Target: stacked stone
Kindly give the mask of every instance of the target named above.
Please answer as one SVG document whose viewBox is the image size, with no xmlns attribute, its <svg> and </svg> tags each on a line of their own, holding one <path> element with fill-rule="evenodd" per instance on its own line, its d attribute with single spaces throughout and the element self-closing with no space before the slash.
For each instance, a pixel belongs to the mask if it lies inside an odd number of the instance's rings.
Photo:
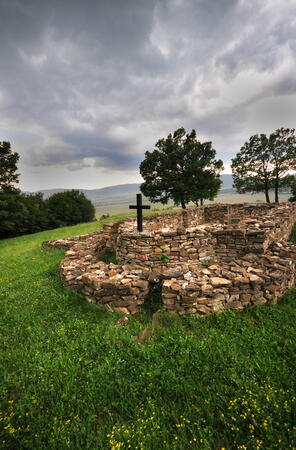
<svg viewBox="0 0 296 450">
<path fill-rule="evenodd" d="M 215 264 L 201 270 L 197 273 L 191 270 L 185 273 L 180 273 L 179 277 L 172 278 L 164 281 L 162 291 L 164 307 L 169 310 L 175 310 L 182 314 L 209 314 L 215 312 L 220 312 L 226 309 L 240 310 L 247 306 L 260 305 L 268 302 L 274 303 L 291 287 L 295 284 L 295 274 L 296 246 L 278 247 L 277 251 L 273 248 L 273 253 L 266 255 L 249 254 L 237 261 L 232 263 Z"/>
<path fill-rule="evenodd" d="M 199 225 L 205 223 L 204 214 L 204 208 L 192 208 L 184 210 L 169 213 L 161 214 L 145 217 L 145 229 L 150 232 L 156 232 L 161 229 L 166 228 L 169 230 L 175 230 Z"/>
<path fill-rule="evenodd" d="M 276 207 L 268 207 L 269 213 L 264 217 L 260 218 L 258 214 L 254 218 L 242 219 L 239 224 L 231 225 L 224 225 L 222 229 L 211 232 L 217 241 L 215 252 L 217 257 L 227 259 L 239 257 L 249 252 L 264 254 L 269 246 L 274 242 L 287 240 L 291 232 L 293 225 L 296 221 L 296 208 L 291 204 L 286 204 Z M 261 204 L 258 210 L 261 211 Z"/>
<path fill-rule="evenodd" d="M 101 232 L 100 231 L 96 231 L 96 232 L 89 233 L 84 235 L 80 235 L 68 238 L 60 239 L 59 240 L 45 241 L 41 244 L 44 246 L 63 249 L 68 249 L 75 245 L 78 241 L 82 241 L 89 240 L 89 238 L 93 237 L 96 239 L 101 236 Z"/>
<path fill-rule="evenodd" d="M 170 262 L 175 262 L 177 261 L 184 262 L 196 260 L 205 261 L 213 259 L 216 240 L 211 233 L 212 228 L 203 226 L 186 229 L 179 229 L 175 231 L 162 230 L 158 233 L 151 233 L 147 232 L 141 233 L 124 233 L 120 235 L 117 240 L 116 255 L 119 261 L 125 261 L 129 263 L 137 262 L 150 267 L 154 265 L 163 263 L 163 257 Z M 220 226 L 218 224 L 215 229 Z"/>
<path fill-rule="evenodd" d="M 98 261 L 96 251 L 97 242 L 91 237 L 87 241 L 74 245 L 71 249 L 66 252 L 65 257 L 61 264 L 61 274 L 65 284 L 70 290 L 78 290 L 84 294 L 89 302 L 96 303 L 104 305 L 110 309 L 118 309 L 126 314 L 137 312 L 143 304 L 148 293 L 148 280 L 149 271 L 143 267 L 139 268 L 135 266 L 125 265 L 106 264 L 102 261 Z"/>
<path fill-rule="evenodd" d="M 48 246 L 68 249 L 61 265 L 62 278 L 69 289 L 80 290 L 86 297 L 88 301 L 104 305 L 110 309 L 118 309 L 126 314 L 138 312 L 156 282 L 161 285 L 164 306 L 170 310 L 175 310 L 183 314 L 207 314 L 228 309 L 241 309 L 248 305 L 256 305 L 268 302 L 276 302 L 295 282 L 296 246 L 285 242 L 296 219 L 296 204 L 283 204 L 279 206 L 262 205 L 252 206 L 256 214 L 251 218 L 242 213 L 239 223 L 230 225 L 229 221 L 242 207 L 240 206 L 219 205 L 195 209 L 199 212 L 194 211 L 177 213 L 174 222 L 175 229 L 169 228 L 152 230 L 154 226 L 150 219 L 150 230 L 140 234 L 135 231 L 135 220 L 131 219 L 118 223 L 106 223 L 102 231 L 76 237 L 43 243 Z M 98 260 L 98 253 L 106 247 L 115 249 L 121 265 L 107 264 Z M 216 223 L 209 225 L 195 225 L 206 217 L 215 220 L 220 210 L 222 223 Z M 209 260 L 217 262 L 207 268 L 202 264 Z M 157 219 L 157 226 L 165 219 Z M 260 217 L 262 210 L 267 214 Z"/>
<path fill-rule="evenodd" d="M 206 223 L 228 223 L 229 221 L 230 211 L 231 205 L 225 204 L 214 204 L 216 205 L 212 205 L 203 207 L 204 219 Z"/>
</svg>

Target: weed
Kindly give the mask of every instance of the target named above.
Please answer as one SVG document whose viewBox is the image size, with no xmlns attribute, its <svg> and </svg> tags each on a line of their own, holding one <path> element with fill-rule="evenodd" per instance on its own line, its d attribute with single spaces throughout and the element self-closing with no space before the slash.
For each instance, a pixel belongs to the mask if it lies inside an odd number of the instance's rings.
<svg viewBox="0 0 296 450">
<path fill-rule="evenodd" d="M 296 289 L 291 290 L 277 305 L 268 305 L 244 310 L 240 314 L 233 311 L 207 317 L 182 317 L 162 311 L 153 318 L 146 311 L 131 317 L 123 328 L 116 325 L 118 315 L 86 302 L 82 296 L 63 287 L 59 274 L 59 264 L 65 252 L 41 247 L 42 241 L 81 234 L 97 230 L 103 223 L 97 222 L 0 241 L 0 447 L 7 449 L 22 448 L 92 448 L 113 449 L 117 448 L 168 449 L 212 448 L 291 449 L 296 447 L 295 427 L 296 333 Z M 142 346 L 134 339 L 145 327 L 152 331 L 151 337 Z"/>
<path fill-rule="evenodd" d="M 296 245 L 296 224 L 294 224 L 294 225 L 291 232 L 290 239 L 289 237 L 290 242 L 295 243 Z"/>
<path fill-rule="evenodd" d="M 165 263 L 169 261 L 169 256 L 166 254 L 162 254 L 159 256 L 159 260 Z"/>
<path fill-rule="evenodd" d="M 98 258 L 99 260 L 104 262 L 107 264 L 113 263 L 114 264 L 118 264 L 118 260 L 116 258 L 116 253 L 112 248 L 106 247 L 99 253 Z"/>
<path fill-rule="evenodd" d="M 207 268 L 211 266 L 211 265 L 215 265 L 216 263 L 212 261 L 204 261 L 202 264 L 203 266 Z"/>
</svg>

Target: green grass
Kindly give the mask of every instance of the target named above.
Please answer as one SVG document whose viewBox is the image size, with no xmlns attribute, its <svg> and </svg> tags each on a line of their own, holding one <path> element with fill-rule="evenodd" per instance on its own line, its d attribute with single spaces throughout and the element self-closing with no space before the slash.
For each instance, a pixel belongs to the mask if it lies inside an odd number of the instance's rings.
<svg viewBox="0 0 296 450">
<path fill-rule="evenodd" d="M 107 449 L 111 448 L 174 449 L 200 448 L 205 449 L 238 448 L 287 449 L 296 447 L 295 428 L 296 306 L 296 290 L 292 290 L 278 305 L 261 306 L 238 313 L 231 311 L 205 318 L 191 317 L 182 318 L 162 312 L 153 321 L 147 311 L 131 319 L 124 325 L 115 325 L 120 315 L 107 312 L 96 306 L 87 304 L 79 294 L 65 290 L 60 280 L 59 265 L 64 251 L 40 247 L 42 241 L 95 231 L 100 224 L 96 222 L 0 241 L 0 447 L 7 449 Z M 145 328 L 149 328 L 151 337 L 141 344 L 133 338 Z"/>
</svg>

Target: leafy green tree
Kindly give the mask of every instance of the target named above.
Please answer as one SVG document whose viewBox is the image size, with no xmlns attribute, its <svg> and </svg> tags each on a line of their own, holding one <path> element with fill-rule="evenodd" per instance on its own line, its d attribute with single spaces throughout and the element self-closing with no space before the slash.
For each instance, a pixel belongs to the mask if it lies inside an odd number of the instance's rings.
<svg viewBox="0 0 296 450">
<path fill-rule="evenodd" d="M 19 174 L 16 173 L 17 169 L 17 163 L 19 159 L 19 154 L 15 152 L 12 152 L 10 142 L 3 141 L 2 143 L 0 140 L 0 190 L 14 189 L 13 184 L 18 182 Z"/>
<path fill-rule="evenodd" d="M 295 129 L 284 128 L 280 128 L 270 135 L 269 140 L 269 145 L 273 167 L 273 182 L 275 193 L 275 202 L 279 202 L 279 189 L 287 184 L 288 180 L 289 180 L 288 175 L 289 171 L 296 169 L 296 144 Z"/>
<path fill-rule="evenodd" d="M 219 174 L 213 172 L 209 170 L 198 170 L 194 175 L 193 173 L 188 186 L 190 188 L 191 196 L 191 201 L 195 203 L 198 207 L 203 205 L 205 199 L 212 200 L 216 197 L 222 184 L 222 180 L 220 179 Z"/>
<path fill-rule="evenodd" d="M 41 231 L 49 228 L 49 213 L 44 200 L 42 193 L 36 193 L 32 194 L 22 194 L 22 199 L 25 207 L 27 211 L 27 216 L 24 220 L 24 226 L 26 230 L 26 233 L 33 233 Z"/>
<path fill-rule="evenodd" d="M 264 192 L 268 204 L 270 200 L 269 192 L 271 188 L 275 190 L 275 201 L 279 202 L 279 189 L 287 185 L 289 171 L 295 169 L 296 165 L 296 151 L 294 130 L 281 128 L 277 130 L 268 137 L 264 134 L 257 134 L 250 137 L 249 141 L 244 144 L 240 151 L 232 161 L 233 182 L 236 189 L 239 193 L 252 192 Z"/>
<path fill-rule="evenodd" d="M 287 185 L 290 187 L 292 196 L 288 199 L 290 203 L 291 202 L 296 202 L 296 176 L 294 175 L 289 176 L 289 177 L 287 181 Z"/>
<path fill-rule="evenodd" d="M 27 231 L 25 223 L 30 219 L 28 211 L 24 203 L 22 194 L 16 189 L 10 189 L 7 188 L 0 190 L 0 239 L 8 238 L 20 235 L 26 233 Z"/>
<path fill-rule="evenodd" d="M 14 183 L 18 183 L 19 174 L 16 173 L 17 169 L 17 162 L 19 159 L 18 153 L 12 152 L 10 143 L 5 141 L 0 142 L 0 238 L 6 238 L 25 233 L 24 218 L 27 217 L 27 211 L 22 198 L 20 191 L 14 187 Z"/>
<path fill-rule="evenodd" d="M 183 209 L 191 201 L 202 204 L 205 199 L 212 199 L 217 195 L 221 182 L 219 178 L 220 171 L 223 170 L 223 164 L 221 160 L 215 160 L 216 152 L 212 147 L 212 142 L 207 142 L 201 143 L 197 138 L 195 130 L 187 134 L 184 128 L 180 128 L 173 133 L 168 135 L 168 137 L 158 140 L 153 151 L 145 151 L 145 158 L 140 165 L 140 173 L 145 181 L 141 186 L 142 193 L 153 202 L 159 202 L 166 204 L 170 198 L 177 205 L 181 205 Z"/>
<path fill-rule="evenodd" d="M 45 202 L 49 213 L 50 223 L 50 227 L 57 227 L 71 225 L 83 222 L 89 222 L 95 220 L 95 209 L 91 201 L 86 198 L 85 195 L 77 190 L 71 190 L 51 195 Z"/>
<path fill-rule="evenodd" d="M 244 144 L 240 151 L 232 161 L 232 167 L 233 183 L 238 193 L 252 192 L 252 193 L 264 191 L 267 203 L 270 203 L 269 191 L 272 186 L 272 165 L 268 139 L 265 134 L 257 134 L 250 137 L 249 141 Z"/>
</svg>

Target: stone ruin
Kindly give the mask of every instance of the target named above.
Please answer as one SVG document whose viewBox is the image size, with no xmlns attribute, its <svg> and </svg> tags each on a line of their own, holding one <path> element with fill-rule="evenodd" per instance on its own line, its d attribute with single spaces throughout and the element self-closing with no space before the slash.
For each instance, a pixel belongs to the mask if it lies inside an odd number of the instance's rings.
<svg viewBox="0 0 296 450">
<path fill-rule="evenodd" d="M 158 291 L 161 295 L 164 308 L 182 314 L 207 314 L 228 309 L 240 310 L 247 306 L 274 303 L 295 284 L 296 245 L 288 242 L 291 231 L 296 219 L 296 203 L 284 203 L 280 204 L 217 204 L 164 214 L 146 217 L 144 221 L 144 232 L 138 232 L 135 219 L 131 218 L 118 222 L 105 224 L 102 231 L 92 233 L 67 239 L 45 242 L 44 245 L 68 249 L 61 264 L 61 275 L 66 287 L 82 292 L 89 302 L 103 305 L 111 310 L 118 310 L 126 314 L 138 312 L 151 297 L 151 293 Z M 100 256 L 107 249 L 114 251 L 118 264 L 100 262 Z"/>
</svg>

